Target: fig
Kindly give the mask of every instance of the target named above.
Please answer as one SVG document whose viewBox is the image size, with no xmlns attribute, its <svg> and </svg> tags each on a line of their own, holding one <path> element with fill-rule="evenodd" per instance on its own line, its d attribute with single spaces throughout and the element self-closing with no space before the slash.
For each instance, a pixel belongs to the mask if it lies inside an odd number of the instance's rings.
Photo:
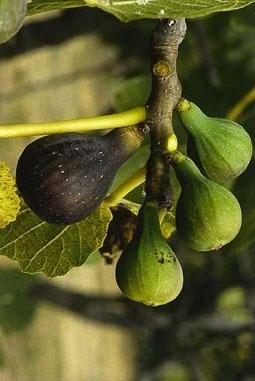
<svg viewBox="0 0 255 381">
<path fill-rule="evenodd" d="M 16 179 L 17 187 L 26 204 L 44 221 L 54 224 L 64 224 L 68 225 L 79 221 L 85 218 L 101 204 L 107 193 L 118 169 L 141 144 L 144 136 L 144 131 L 138 127 L 115 129 L 103 136 L 94 137 L 79 133 L 58 134 L 46 136 L 36 140 L 27 146 L 18 160 L 16 172 Z"/>
<path fill-rule="evenodd" d="M 27 0 L 0 0 L 0 43 L 3 43 L 9 40 L 12 36 L 16 34 L 24 22 L 26 13 L 26 8 Z"/>
<path fill-rule="evenodd" d="M 181 186 L 181 192 L 176 207 L 176 228 L 181 238 L 189 248 L 199 251 L 204 251 L 217 250 L 232 240 L 237 234 L 240 229 L 242 220 L 241 208 L 236 198 L 231 192 L 221 185 L 210 180 L 203 175 L 193 161 L 189 158 L 181 154 L 177 154 L 173 162 L 177 178 Z"/>
<path fill-rule="evenodd" d="M 165 304 L 175 299 L 181 291 L 183 284 L 183 275 L 181 266 L 176 256 L 162 235 L 159 221 L 158 208 L 156 203 L 150 202 L 145 202 L 140 209 L 138 214 L 137 227 L 133 237 L 122 253 L 117 263 L 116 270 L 116 281 L 121 291 L 129 298 L 147 305 L 156 306 Z"/>
<path fill-rule="evenodd" d="M 247 168 L 252 156 L 252 143 L 249 135 L 242 126 L 232 121 L 220 118 L 213 118 L 209 117 L 202 112 L 200 108 L 193 103 L 186 100 L 182 100 L 177 108 L 178 113 L 181 121 L 188 133 L 192 138 L 190 142 L 194 141 L 196 147 L 195 156 L 199 157 L 199 161 L 205 173 L 211 180 L 221 183 L 236 178 Z M 190 150 L 188 141 L 188 152 Z"/>
</svg>

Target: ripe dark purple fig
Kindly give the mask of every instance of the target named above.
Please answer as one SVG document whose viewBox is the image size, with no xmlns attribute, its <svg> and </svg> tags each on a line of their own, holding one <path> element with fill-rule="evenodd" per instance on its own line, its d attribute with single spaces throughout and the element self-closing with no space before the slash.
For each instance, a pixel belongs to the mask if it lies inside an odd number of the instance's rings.
<svg viewBox="0 0 255 381">
<path fill-rule="evenodd" d="M 16 180 L 18 189 L 26 204 L 42 219 L 53 224 L 72 224 L 85 218 L 90 214 L 101 204 L 107 193 L 118 169 L 141 144 L 145 133 L 138 127 L 114 129 L 104 136 L 94 137 L 79 133 L 72 133 L 46 136 L 33 142 L 26 147 L 18 161 L 16 173 Z"/>
</svg>

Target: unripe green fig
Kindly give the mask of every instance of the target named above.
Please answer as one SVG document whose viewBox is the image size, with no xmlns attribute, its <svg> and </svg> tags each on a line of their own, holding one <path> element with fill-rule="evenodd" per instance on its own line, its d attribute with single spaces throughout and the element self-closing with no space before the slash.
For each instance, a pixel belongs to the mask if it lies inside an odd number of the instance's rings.
<svg viewBox="0 0 255 381">
<path fill-rule="evenodd" d="M 191 248 L 198 251 L 204 251 L 217 250 L 232 240 L 237 234 L 241 226 L 242 220 L 241 208 L 236 198 L 231 192 L 221 185 L 210 180 L 203 176 L 193 161 L 183 155 L 178 153 L 174 159 L 173 164 L 177 178 L 181 186 L 181 191 L 176 208 L 176 228 L 182 240 Z"/>
<path fill-rule="evenodd" d="M 24 22 L 26 13 L 26 8 L 27 0 L 0 0 L 0 44 L 5 42 L 9 40 L 12 36 L 16 34 Z"/>
<path fill-rule="evenodd" d="M 116 268 L 116 281 L 121 291 L 129 298 L 147 305 L 156 306 L 165 304 L 175 299 L 181 291 L 183 284 L 183 274 L 181 266 L 176 256 L 162 235 L 159 220 L 157 203 L 148 202 L 143 204 L 139 211 L 138 217 L 137 226 L 134 236 L 122 253 L 118 261 Z"/>
<path fill-rule="evenodd" d="M 206 115 L 193 103 L 186 100 L 182 100 L 177 109 L 181 121 L 192 138 L 190 142 L 194 141 L 196 148 L 195 155 L 199 157 L 198 165 L 201 164 L 206 175 L 212 180 L 218 182 L 224 182 L 238 177 L 247 167 L 251 159 L 252 153 L 252 143 L 249 135 L 242 126 L 232 121 L 220 118 L 211 118 Z M 188 151 L 190 150 L 188 141 Z"/>
<path fill-rule="evenodd" d="M 33 142 L 26 147 L 18 161 L 16 172 L 16 180 L 18 189 L 26 204 L 42 219 L 53 224 L 72 224 L 85 218 L 101 204 L 107 193 L 118 169 L 141 144 L 145 133 L 137 127 L 114 129 L 104 136 L 96 137 L 87 136 L 81 133 L 71 133 L 46 136 Z"/>
</svg>

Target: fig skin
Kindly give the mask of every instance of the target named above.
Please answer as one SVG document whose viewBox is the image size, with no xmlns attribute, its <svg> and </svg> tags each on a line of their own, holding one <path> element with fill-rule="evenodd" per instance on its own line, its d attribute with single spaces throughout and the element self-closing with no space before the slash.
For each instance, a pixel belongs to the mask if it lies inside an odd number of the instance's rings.
<svg viewBox="0 0 255 381">
<path fill-rule="evenodd" d="M 147 305 L 154 306 L 158 306 L 168 303 L 176 298 L 179 294 L 183 286 L 183 274 L 181 266 L 176 256 L 162 235 L 159 221 L 157 205 L 151 202 L 143 204 L 139 211 L 138 218 L 138 224 L 134 236 L 122 253 L 118 261 L 116 268 L 116 280 L 119 287 L 124 294 L 129 298 Z"/>
<path fill-rule="evenodd" d="M 19 158 L 16 171 L 16 179 L 17 187 L 26 204 L 44 221 L 54 224 L 63 224 L 67 225 L 75 223 L 85 218 L 90 214 L 101 204 L 107 193 L 118 169 L 141 144 L 145 133 L 137 127 L 113 130 L 104 136 L 94 137 L 79 133 L 71 133 L 46 136 L 35 141 L 28 145 Z"/>
<path fill-rule="evenodd" d="M 181 191 L 176 208 L 176 228 L 181 238 L 189 248 L 199 251 L 204 251 L 217 250 L 234 239 L 240 229 L 242 221 L 242 215 L 240 206 L 234 195 L 223 186 L 204 177 L 195 164 L 191 159 L 181 155 L 181 159 L 173 163 L 177 178 L 181 185 Z"/>
<path fill-rule="evenodd" d="M 196 146 L 194 158 L 195 162 L 206 175 L 212 180 L 221 183 L 232 180 L 240 175 L 247 168 L 252 156 L 252 143 L 249 135 L 242 126 L 235 122 L 220 118 L 213 118 L 209 117 L 202 112 L 200 108 L 193 103 L 186 100 L 182 100 L 177 108 L 178 115 L 182 123 L 191 137 Z M 190 152 L 188 141 L 188 152 Z"/>
</svg>

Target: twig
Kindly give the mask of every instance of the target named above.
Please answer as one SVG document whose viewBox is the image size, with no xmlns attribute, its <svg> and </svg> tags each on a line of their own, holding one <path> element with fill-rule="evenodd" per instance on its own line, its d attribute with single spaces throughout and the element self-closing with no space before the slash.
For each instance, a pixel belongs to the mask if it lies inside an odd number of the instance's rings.
<svg viewBox="0 0 255 381">
<path fill-rule="evenodd" d="M 232 108 L 228 113 L 227 116 L 227 118 L 233 120 L 237 120 L 243 112 L 251 103 L 255 102 L 255 88 L 253 88 L 243 96 Z"/>
</svg>

